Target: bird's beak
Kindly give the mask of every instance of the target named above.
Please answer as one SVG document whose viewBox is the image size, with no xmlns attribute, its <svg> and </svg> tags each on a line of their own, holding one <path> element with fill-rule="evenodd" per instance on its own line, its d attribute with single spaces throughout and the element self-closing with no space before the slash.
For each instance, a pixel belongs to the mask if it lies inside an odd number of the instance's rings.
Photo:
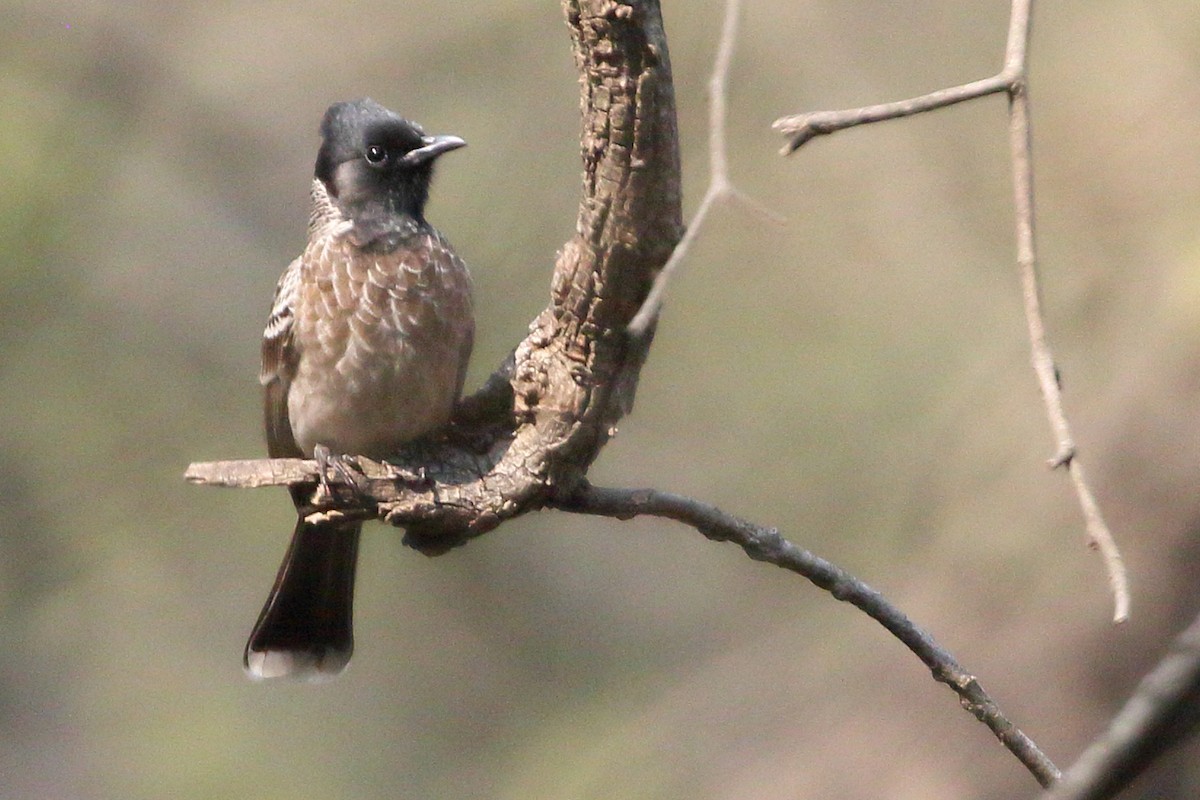
<svg viewBox="0 0 1200 800">
<path fill-rule="evenodd" d="M 439 136 L 425 136 L 422 140 L 422 146 L 407 153 L 401 162 L 407 166 L 417 166 L 429 162 L 444 153 L 466 146 L 466 142 L 462 138 L 451 135 L 441 135 Z"/>
</svg>

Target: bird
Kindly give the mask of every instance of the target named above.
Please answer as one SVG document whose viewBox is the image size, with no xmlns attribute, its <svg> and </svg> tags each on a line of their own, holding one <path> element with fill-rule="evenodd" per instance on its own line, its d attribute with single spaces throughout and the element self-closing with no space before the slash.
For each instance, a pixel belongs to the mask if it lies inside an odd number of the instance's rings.
<svg viewBox="0 0 1200 800">
<path fill-rule="evenodd" d="M 455 135 L 427 135 L 422 127 L 368 98 L 331 104 L 320 125 L 321 142 L 314 169 L 307 246 L 279 278 L 262 343 L 260 382 L 264 388 L 264 415 L 268 454 L 273 458 L 317 458 L 323 472 L 359 455 L 379 459 L 395 453 L 400 446 L 445 427 L 460 396 L 474 336 L 471 276 L 464 262 L 424 215 L 436 160 L 467 143 Z M 252 679 L 285 678 L 318 683 L 342 673 L 353 652 L 352 607 L 361 522 L 304 516 L 310 491 L 294 486 L 291 495 L 299 513 L 289 548 L 244 651 L 243 665 Z"/>
</svg>

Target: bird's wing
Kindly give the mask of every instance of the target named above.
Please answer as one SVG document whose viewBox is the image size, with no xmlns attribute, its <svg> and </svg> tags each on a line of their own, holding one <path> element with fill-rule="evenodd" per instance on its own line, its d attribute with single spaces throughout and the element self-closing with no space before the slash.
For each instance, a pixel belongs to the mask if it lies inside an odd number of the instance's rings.
<svg viewBox="0 0 1200 800">
<path fill-rule="evenodd" d="M 303 455 L 295 443 L 288 414 L 288 392 L 298 358 L 294 343 L 293 329 L 296 295 L 299 287 L 302 259 L 296 258 L 285 271 L 278 282 L 271 312 L 263 335 L 261 357 L 260 381 L 264 387 L 264 417 L 269 456 L 274 458 L 299 457 Z"/>
</svg>

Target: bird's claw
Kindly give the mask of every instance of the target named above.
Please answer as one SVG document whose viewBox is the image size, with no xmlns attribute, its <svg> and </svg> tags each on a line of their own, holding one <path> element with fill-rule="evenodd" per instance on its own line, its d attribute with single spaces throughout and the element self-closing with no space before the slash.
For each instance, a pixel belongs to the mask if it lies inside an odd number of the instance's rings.
<svg viewBox="0 0 1200 800">
<path fill-rule="evenodd" d="M 317 444 L 314 448 L 314 458 L 317 462 L 321 489 L 330 497 L 336 496 L 330 481 L 331 470 L 338 480 L 353 490 L 356 495 L 365 495 L 369 486 L 361 466 L 354 457 L 346 454 L 334 453 L 325 445 Z"/>
</svg>

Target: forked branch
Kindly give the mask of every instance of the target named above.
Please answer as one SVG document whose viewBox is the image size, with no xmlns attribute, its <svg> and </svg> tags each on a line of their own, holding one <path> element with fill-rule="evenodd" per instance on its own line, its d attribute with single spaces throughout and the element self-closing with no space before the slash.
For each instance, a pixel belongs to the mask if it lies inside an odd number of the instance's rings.
<svg viewBox="0 0 1200 800">
<path fill-rule="evenodd" d="M 1114 602 L 1113 622 L 1120 623 L 1128 619 L 1130 600 L 1127 576 L 1123 559 L 1085 475 L 1064 409 L 1058 371 L 1048 344 L 1041 307 L 1034 230 L 1034 197 L 1027 70 L 1032 0 L 1013 0 L 1003 69 L 995 76 L 896 102 L 835 111 L 821 111 L 779 118 L 772 126 L 788 139 L 782 151 L 785 156 L 817 137 L 856 126 L 909 116 L 1002 92 L 1009 96 L 1009 131 L 1014 190 L 1017 259 L 1033 366 L 1056 441 L 1056 450 L 1048 464 L 1053 468 L 1064 467 L 1070 474 L 1091 544 L 1102 553 Z"/>
</svg>

